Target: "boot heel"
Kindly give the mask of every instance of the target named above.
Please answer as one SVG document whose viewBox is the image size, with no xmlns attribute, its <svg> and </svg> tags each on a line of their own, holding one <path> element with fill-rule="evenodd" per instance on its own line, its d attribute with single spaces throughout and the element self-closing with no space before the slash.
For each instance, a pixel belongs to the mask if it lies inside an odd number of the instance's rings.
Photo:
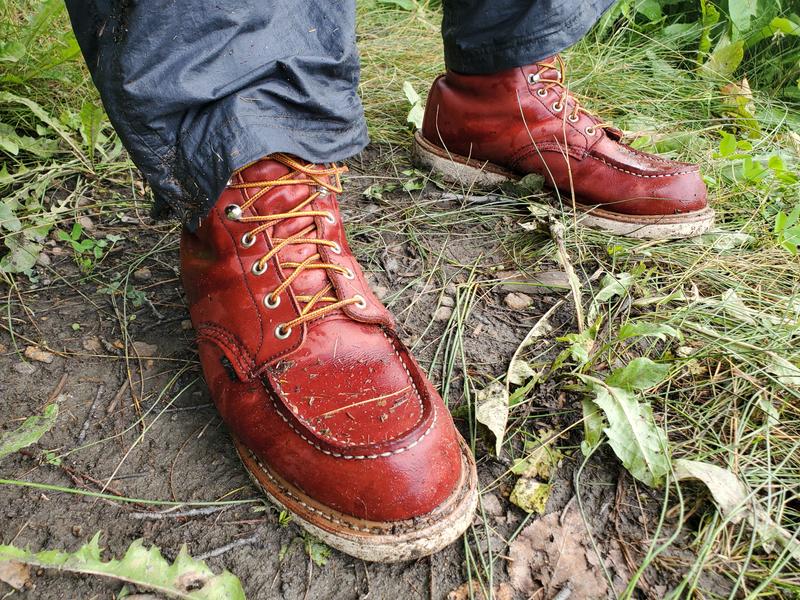
<svg viewBox="0 0 800 600">
<path fill-rule="evenodd" d="M 486 188 L 491 189 L 509 181 L 515 181 L 519 179 L 515 174 L 487 161 L 478 161 L 450 152 L 433 144 L 424 138 L 418 130 L 415 134 L 412 155 L 413 162 L 417 167 L 430 170 L 441 175 L 445 182 L 470 187 Z"/>
</svg>

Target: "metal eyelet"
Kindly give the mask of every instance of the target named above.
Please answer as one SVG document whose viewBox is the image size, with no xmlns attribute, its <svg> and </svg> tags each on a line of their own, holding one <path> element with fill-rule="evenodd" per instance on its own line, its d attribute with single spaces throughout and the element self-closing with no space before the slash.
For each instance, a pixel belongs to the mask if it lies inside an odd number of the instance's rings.
<svg viewBox="0 0 800 600">
<path fill-rule="evenodd" d="M 356 295 L 352 298 L 358 300 L 358 302 L 354 304 L 357 308 L 361 309 L 365 309 L 367 306 L 366 300 L 360 295 Z"/>
<path fill-rule="evenodd" d="M 548 90 L 544 88 L 539 88 L 541 89 L 537 90 L 537 95 L 542 98 L 547 97 L 548 93 Z"/>
<path fill-rule="evenodd" d="M 256 236 L 252 235 L 249 232 L 244 234 L 241 238 L 241 243 L 242 247 L 246 248 L 250 248 L 255 244 L 256 240 Z"/>
<path fill-rule="evenodd" d="M 335 254 L 340 255 L 342 251 L 342 250 L 341 246 L 337 243 L 334 242 L 335 245 L 331 247 L 331 251 Z"/>
<path fill-rule="evenodd" d="M 239 221 L 242 216 L 242 210 L 240 206 L 235 204 L 231 204 L 226 207 L 224 211 L 226 216 L 230 220 L 235 221 Z"/>
<path fill-rule="evenodd" d="M 329 190 L 325 187 L 320 185 L 317 189 L 318 194 L 323 197 L 328 195 L 329 194 Z"/>
<path fill-rule="evenodd" d="M 571 115 L 568 116 L 568 121 L 570 121 L 572 123 L 576 123 L 578 122 L 580 118 L 577 116 L 571 114 Z"/>
<path fill-rule="evenodd" d="M 532 73 L 528 75 L 528 83 L 532 85 L 538 83 L 541 77 L 542 76 L 538 73 Z"/>
<path fill-rule="evenodd" d="M 327 213 L 325 217 L 324 217 L 326 221 L 330 224 L 335 224 L 336 220 L 335 216 L 331 213 Z"/>
<path fill-rule="evenodd" d="M 277 338 L 282 340 L 287 338 L 291 335 L 292 329 L 290 328 L 285 328 L 283 324 L 276 326 L 274 333 Z"/>
<path fill-rule="evenodd" d="M 264 298 L 263 302 L 266 308 L 272 309 L 276 308 L 280 305 L 281 301 L 280 295 L 273 297 L 273 294 L 267 294 Z"/>
<path fill-rule="evenodd" d="M 564 108 L 563 104 L 559 102 L 557 102 L 552 105 L 552 110 L 557 113 L 560 113 Z"/>
<path fill-rule="evenodd" d="M 343 275 L 346 279 L 351 280 L 355 279 L 355 274 L 351 269 L 347 268 L 346 268 L 345 272 Z"/>
<path fill-rule="evenodd" d="M 268 269 L 268 263 L 264 262 L 263 267 L 260 267 L 260 261 L 256 261 L 253 265 L 251 269 L 252 274 L 256 276 L 260 276 L 264 274 Z"/>
<path fill-rule="evenodd" d="M 590 136 L 595 136 L 597 131 L 595 127 L 590 126 L 585 129 L 585 133 Z"/>
</svg>

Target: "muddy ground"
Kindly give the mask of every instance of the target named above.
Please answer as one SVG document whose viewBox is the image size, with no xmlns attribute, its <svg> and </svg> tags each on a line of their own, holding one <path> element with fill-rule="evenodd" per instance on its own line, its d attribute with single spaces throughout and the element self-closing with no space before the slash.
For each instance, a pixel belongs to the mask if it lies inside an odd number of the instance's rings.
<svg viewBox="0 0 800 600">
<path fill-rule="evenodd" d="M 123 238 L 87 278 L 81 274 L 64 243 L 51 244 L 35 281 L 18 280 L 19 289 L 0 288 L 11 310 L 0 329 L 0 429 L 11 429 L 59 395 L 61 412 L 56 426 L 36 445 L 1 461 L 1 477 L 147 499 L 198 501 L 257 498 L 204 386 L 178 277 L 178 231 L 174 222 L 152 223 L 144 209 L 90 215 L 93 235 L 116 234 Z M 311 563 L 294 524 L 279 525 L 277 511 L 252 503 L 194 517 L 153 519 L 146 514 L 157 508 L 10 485 L 0 487 L 0 541 L 34 549 L 55 548 L 75 549 L 101 529 L 108 556 L 118 556 L 137 538 L 158 546 L 170 560 L 185 543 L 193 556 L 204 556 L 215 571 L 226 569 L 239 576 L 249 599 L 383 599 L 462 598 L 467 577 L 464 544 L 460 542 L 431 558 L 400 565 L 371 565 L 333 551 L 324 567 Z M 461 202 L 432 185 L 420 192 L 391 191 L 378 200 L 361 194 L 369 185 L 385 182 L 385 154 L 375 150 L 352 163 L 343 203 L 353 246 L 373 284 L 394 311 L 406 339 L 413 344 L 423 365 L 429 365 L 448 323 L 439 309 L 470 277 L 475 263 L 477 280 L 492 280 L 491 271 L 513 264 L 493 229 L 513 226 L 526 212 L 445 228 L 419 226 L 414 230 L 415 244 L 408 243 L 409 226 L 391 228 L 426 204 L 428 213 L 453 213 Z M 580 499 L 606 570 L 620 592 L 639 562 L 660 510 L 659 496 L 635 487 L 608 452 L 600 452 L 581 473 Z M 464 348 L 471 375 L 481 382 L 503 373 L 514 350 L 540 315 L 565 295 L 563 288 L 533 288 L 534 303 L 524 310 L 510 310 L 504 301 L 509 288 L 488 283 L 481 285 L 465 327 Z M 475 445 L 482 485 L 488 487 L 470 544 L 498 555 L 493 574 L 498 598 L 527 597 L 529 593 L 509 586 L 509 536 L 535 521 L 507 500 L 514 478 L 508 474 L 509 458 L 493 458 L 482 436 Z M 33 575 L 27 589 L 15 592 L 0 582 L 0 597 L 41 599 L 114 598 L 123 585 L 112 580 L 39 571 Z M 578 506 L 574 482 L 581 428 L 576 426 L 563 442 L 568 455 L 560 464 L 544 521 L 526 532 L 539 540 L 571 518 Z M 532 559 L 533 598 L 554 598 L 570 585 L 573 597 L 608 597 L 612 592 L 581 592 L 580 584 L 602 576 L 603 565 L 596 560 L 576 566 L 565 560 L 564 574 L 536 583 L 539 562 L 554 560 L 545 552 Z M 580 418 L 578 400 L 550 382 L 530 406 L 526 426 L 563 429 Z M 676 550 L 663 570 L 645 573 L 635 597 L 662 597 L 681 568 L 681 554 Z M 27 346 L 40 346 L 55 355 L 51 363 L 23 360 L 20 354 Z M 458 416 L 463 380 L 457 375 L 448 381 L 450 405 Z M 126 302 L 112 289 L 117 278 L 128 276 L 137 293 Z M 567 302 L 556 317 L 564 333 L 570 329 L 572 310 Z M 588 549 L 589 538 L 580 522 L 567 535 Z M 470 427 L 462 416 L 457 422 L 469 440 Z M 60 466 L 47 459 L 46 450 L 61 458 Z M 441 385 L 441 362 L 431 375 Z M 399 218 L 380 219 L 388 210 Z M 136 423 L 144 413 L 146 429 Z"/>
</svg>

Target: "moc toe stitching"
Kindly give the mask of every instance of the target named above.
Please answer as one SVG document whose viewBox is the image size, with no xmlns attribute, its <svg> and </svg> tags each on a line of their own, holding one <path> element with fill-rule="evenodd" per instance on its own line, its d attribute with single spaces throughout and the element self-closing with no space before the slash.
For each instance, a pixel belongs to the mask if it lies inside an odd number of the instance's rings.
<svg viewBox="0 0 800 600">
<path fill-rule="evenodd" d="M 322 432 L 306 418 L 300 415 L 300 410 L 288 396 L 284 390 L 279 380 L 276 378 L 271 381 L 279 395 L 290 410 L 291 414 L 307 428 L 322 440 L 347 445 L 347 441 Z M 381 332 L 387 340 L 395 355 L 402 366 L 406 374 L 407 380 L 413 390 L 416 397 L 419 416 L 415 423 L 411 424 L 407 429 L 406 433 L 410 432 L 417 428 L 423 423 L 425 414 L 423 402 L 419 388 L 413 379 L 406 363 L 401 356 L 398 350 L 390 338 L 382 328 Z M 389 456 L 398 452 L 390 452 L 367 456 L 370 458 L 381 456 Z"/>
</svg>

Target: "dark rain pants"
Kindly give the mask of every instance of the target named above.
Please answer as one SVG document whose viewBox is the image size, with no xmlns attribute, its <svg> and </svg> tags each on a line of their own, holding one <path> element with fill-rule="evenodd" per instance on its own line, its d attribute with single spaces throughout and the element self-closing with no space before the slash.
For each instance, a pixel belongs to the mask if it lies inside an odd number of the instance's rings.
<svg viewBox="0 0 800 600">
<path fill-rule="evenodd" d="M 363 150 L 369 140 L 358 93 L 359 63 L 355 32 L 355 0 L 168 0 L 150 3 L 139 0 L 66 0 L 73 28 L 108 115 L 128 151 L 149 182 L 156 196 L 156 213 L 178 212 L 191 227 L 214 203 L 234 170 L 275 151 L 289 153 L 313 162 L 339 161 Z M 442 30 L 446 67 L 462 73 L 488 73 L 531 63 L 565 49 L 580 39 L 613 0 L 445 0 Z"/>
</svg>

